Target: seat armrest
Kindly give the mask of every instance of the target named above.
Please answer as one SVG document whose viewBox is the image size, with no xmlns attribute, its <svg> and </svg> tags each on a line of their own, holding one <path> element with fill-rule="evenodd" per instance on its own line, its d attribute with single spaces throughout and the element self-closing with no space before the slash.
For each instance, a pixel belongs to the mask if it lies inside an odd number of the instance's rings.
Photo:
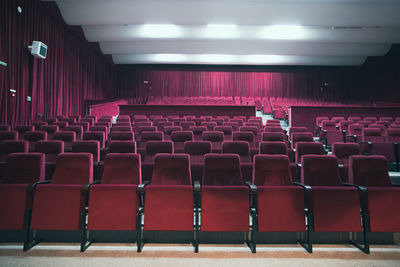
<svg viewBox="0 0 400 267">
<path fill-rule="evenodd" d="M 313 191 L 312 190 L 311 186 L 303 184 L 304 183 L 297 182 L 293 182 L 294 185 L 301 186 L 305 191 L 309 192 Z"/>
<path fill-rule="evenodd" d="M 82 193 L 87 194 L 89 191 L 91 185 L 95 184 L 99 184 L 101 182 L 98 180 L 96 180 L 91 183 L 82 185 L 82 189 L 81 187 Z"/>
<path fill-rule="evenodd" d="M 195 192 L 200 192 L 201 190 L 201 186 L 200 181 L 194 181 L 193 187 L 194 191 Z"/>
<path fill-rule="evenodd" d="M 357 188 L 360 192 L 367 192 L 367 191 L 366 187 L 353 184 L 349 183 L 342 183 L 343 186 L 353 187 Z"/>
<path fill-rule="evenodd" d="M 47 180 L 43 181 L 39 181 L 34 183 L 29 186 L 28 185 L 27 191 L 29 192 L 33 192 L 35 189 L 37 185 L 42 184 L 50 184 L 51 182 L 51 180 Z"/>
<path fill-rule="evenodd" d="M 138 185 L 137 190 L 139 193 L 143 193 L 145 188 L 145 185 L 146 187 L 149 183 L 150 185 L 150 181 L 144 181 L 144 182 Z"/>
<path fill-rule="evenodd" d="M 372 146 L 372 143 L 368 141 L 360 141 L 358 142 L 361 146 L 361 144 L 366 144 L 370 146 L 371 144 Z"/>
<path fill-rule="evenodd" d="M 251 193 L 253 193 L 257 192 L 257 186 L 250 182 L 251 181 L 246 181 L 245 183 L 246 187 L 247 185 Z"/>
</svg>

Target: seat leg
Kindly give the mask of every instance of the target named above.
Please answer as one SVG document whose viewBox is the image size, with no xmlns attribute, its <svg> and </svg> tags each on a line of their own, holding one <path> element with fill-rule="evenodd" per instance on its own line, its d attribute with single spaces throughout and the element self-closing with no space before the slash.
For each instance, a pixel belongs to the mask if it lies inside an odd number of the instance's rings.
<svg viewBox="0 0 400 267">
<path fill-rule="evenodd" d="M 86 219 L 88 211 L 88 210 L 87 206 L 82 212 L 81 217 L 81 239 L 80 252 L 83 252 L 91 245 L 92 241 L 90 241 L 88 242 L 87 238 L 88 232 L 87 230 Z"/>
<path fill-rule="evenodd" d="M 35 230 L 31 231 L 30 227 L 32 215 L 32 210 L 29 210 L 26 214 L 25 218 L 24 233 L 24 238 L 23 251 L 26 252 L 40 242 L 40 241 L 35 239 Z"/>
<path fill-rule="evenodd" d="M 139 208 L 137 215 L 137 252 L 141 252 L 144 245 L 143 238 L 142 220 L 143 209 L 141 208 Z"/>
<path fill-rule="evenodd" d="M 368 214 L 367 214 L 364 212 L 361 213 L 362 218 L 363 234 L 363 245 L 361 245 L 352 240 L 350 240 L 351 245 L 352 244 L 366 254 L 368 254 L 370 253 L 369 236 L 369 223 Z"/>
<path fill-rule="evenodd" d="M 305 233 L 306 235 L 306 240 L 299 240 L 298 242 L 308 253 L 312 253 L 312 240 L 313 222 L 313 218 L 312 214 L 310 210 L 306 210 L 307 226 L 306 226 L 307 228 Z"/>
<path fill-rule="evenodd" d="M 193 242 L 194 250 L 195 253 L 198 253 L 199 249 L 199 211 L 200 213 L 199 208 L 196 208 L 194 209 L 195 213 L 195 219 L 194 234 L 194 238 Z"/>
</svg>

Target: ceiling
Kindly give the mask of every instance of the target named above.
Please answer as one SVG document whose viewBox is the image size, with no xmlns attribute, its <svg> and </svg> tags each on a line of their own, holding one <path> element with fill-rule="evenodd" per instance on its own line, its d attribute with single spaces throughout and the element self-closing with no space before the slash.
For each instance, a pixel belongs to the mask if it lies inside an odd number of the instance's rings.
<svg viewBox="0 0 400 267">
<path fill-rule="evenodd" d="M 393 43 L 400 43 L 400 0 L 386 1 L 382 0 L 254 0 L 76 0 L 54 0 L 58 5 L 64 19 L 69 25 L 81 25 L 89 42 L 98 42 L 103 53 L 112 57 L 115 64 L 184 64 L 253 65 L 307 65 L 330 66 L 357 66 L 363 64 L 368 56 L 382 56 L 386 54 Z"/>
</svg>

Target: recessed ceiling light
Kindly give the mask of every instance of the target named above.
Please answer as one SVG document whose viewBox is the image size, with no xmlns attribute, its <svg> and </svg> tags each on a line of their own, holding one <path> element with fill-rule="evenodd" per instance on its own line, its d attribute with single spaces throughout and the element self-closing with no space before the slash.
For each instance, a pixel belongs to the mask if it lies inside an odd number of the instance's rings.
<svg viewBox="0 0 400 267">
<path fill-rule="evenodd" d="M 266 26 L 262 33 L 262 34 L 264 38 L 273 39 L 300 39 L 305 36 L 304 35 L 304 29 L 302 26 L 298 25 L 272 25 L 270 26 Z"/>
<path fill-rule="evenodd" d="M 207 27 L 209 28 L 224 29 L 233 29 L 237 28 L 237 25 L 235 24 L 208 24 Z"/>
<path fill-rule="evenodd" d="M 146 24 L 141 27 L 141 28 L 139 32 L 139 35 L 143 37 L 154 38 L 173 38 L 180 37 L 181 35 L 181 28 L 173 24 Z"/>
</svg>

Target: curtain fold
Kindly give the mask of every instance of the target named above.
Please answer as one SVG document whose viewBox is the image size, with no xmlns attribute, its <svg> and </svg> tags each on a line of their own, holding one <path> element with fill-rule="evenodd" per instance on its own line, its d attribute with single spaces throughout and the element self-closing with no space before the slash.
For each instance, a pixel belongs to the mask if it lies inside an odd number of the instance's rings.
<svg viewBox="0 0 400 267">
<path fill-rule="evenodd" d="M 0 60 L 8 63 L 7 67 L 0 66 L 0 84 L 1 88 L 0 101 L 1 123 L 16 124 L 28 123 L 36 119 L 38 113 L 48 116 L 61 115 L 84 114 L 84 99 L 102 99 L 112 97 L 115 83 L 115 66 L 109 63 L 91 48 L 88 43 L 77 36 L 59 21 L 41 9 L 36 1 L 24 0 L 19 1 L 9 0 L 1 0 L 0 5 Z M 35 40 L 41 41 L 48 46 L 47 58 L 44 60 L 33 58 L 30 65 L 30 54 L 28 47 Z M 16 96 L 12 97 L 9 92 L 10 88 L 17 90 Z M 20 15 L 17 11 L 17 6 L 21 6 L 23 11 Z M 27 102 L 27 95 L 32 97 L 32 103 Z"/>
</svg>

